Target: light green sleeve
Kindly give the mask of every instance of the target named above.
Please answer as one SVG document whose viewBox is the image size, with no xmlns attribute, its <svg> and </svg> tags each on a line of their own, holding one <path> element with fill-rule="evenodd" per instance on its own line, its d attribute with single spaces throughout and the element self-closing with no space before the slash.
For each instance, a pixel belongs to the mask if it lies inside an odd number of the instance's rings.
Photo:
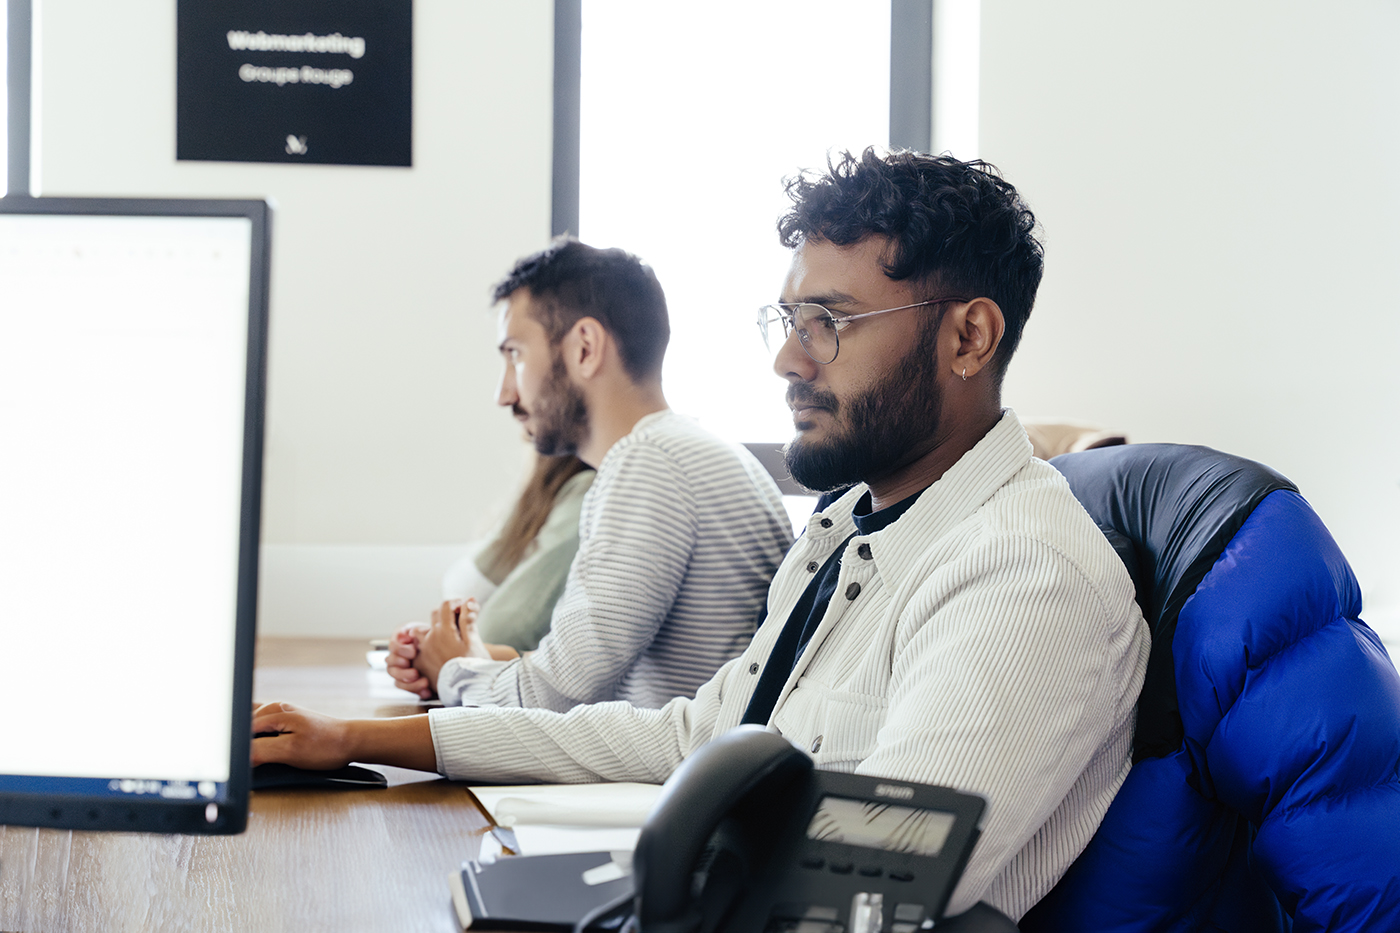
<svg viewBox="0 0 1400 933">
<path fill-rule="evenodd" d="M 595 473 L 589 470 L 573 476 L 561 487 L 548 517 L 536 538 L 536 547 L 508 574 L 483 607 L 477 621 L 478 630 L 486 642 L 511 646 L 519 651 L 535 650 L 540 640 L 549 630 L 554 607 L 563 592 L 569 570 L 578 547 L 578 524 L 584 495 L 592 484 Z"/>
</svg>

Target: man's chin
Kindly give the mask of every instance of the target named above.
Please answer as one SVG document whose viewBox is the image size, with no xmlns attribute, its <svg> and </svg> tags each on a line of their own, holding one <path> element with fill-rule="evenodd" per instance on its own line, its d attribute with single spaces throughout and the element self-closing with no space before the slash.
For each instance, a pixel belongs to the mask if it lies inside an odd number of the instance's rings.
<svg viewBox="0 0 1400 933">
<path fill-rule="evenodd" d="M 792 478 L 809 489 L 817 491 L 827 491 L 849 485 L 855 481 L 846 477 L 846 471 L 836 464 L 843 458 L 835 451 L 831 450 L 831 444 L 824 436 L 820 437 L 813 431 L 804 431 L 799 428 L 798 434 L 784 448 L 785 461 Z"/>
</svg>

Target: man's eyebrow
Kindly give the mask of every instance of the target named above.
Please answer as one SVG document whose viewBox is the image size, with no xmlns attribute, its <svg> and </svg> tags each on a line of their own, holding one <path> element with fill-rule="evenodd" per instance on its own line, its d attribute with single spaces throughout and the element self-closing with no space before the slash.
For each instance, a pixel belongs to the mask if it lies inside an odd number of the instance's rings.
<svg viewBox="0 0 1400 933">
<path fill-rule="evenodd" d="M 824 292 L 816 294 L 800 296 L 789 301 L 784 301 L 785 304 L 810 303 L 826 306 L 860 304 L 855 297 L 843 292 Z"/>
</svg>

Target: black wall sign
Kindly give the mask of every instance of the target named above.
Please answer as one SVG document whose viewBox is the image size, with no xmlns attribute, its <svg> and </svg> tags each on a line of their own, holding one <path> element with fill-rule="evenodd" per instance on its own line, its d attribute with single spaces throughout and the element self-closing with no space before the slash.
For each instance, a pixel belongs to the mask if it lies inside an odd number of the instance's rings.
<svg viewBox="0 0 1400 933">
<path fill-rule="evenodd" d="M 198 160 L 411 166 L 412 160 L 412 0 L 177 0 L 177 160 Z"/>
</svg>

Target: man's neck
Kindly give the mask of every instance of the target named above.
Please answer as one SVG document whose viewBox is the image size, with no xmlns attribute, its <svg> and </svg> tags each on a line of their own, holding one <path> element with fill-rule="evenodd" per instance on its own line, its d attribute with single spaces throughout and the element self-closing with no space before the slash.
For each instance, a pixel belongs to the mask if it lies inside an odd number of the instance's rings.
<svg viewBox="0 0 1400 933">
<path fill-rule="evenodd" d="M 640 420 L 650 414 L 665 410 L 668 406 L 659 382 L 643 384 L 630 384 L 587 399 L 589 418 L 588 435 L 577 452 L 579 459 L 596 469 L 607 453 L 617 441 L 629 434 Z"/>
<path fill-rule="evenodd" d="M 954 422 L 930 438 L 923 451 L 916 450 L 912 458 L 887 474 L 866 480 L 872 496 L 872 511 L 879 511 L 929 487 L 939 479 L 986 435 L 998 422 L 1002 415 L 999 404 L 992 408 L 980 411 L 977 416 Z"/>
</svg>

